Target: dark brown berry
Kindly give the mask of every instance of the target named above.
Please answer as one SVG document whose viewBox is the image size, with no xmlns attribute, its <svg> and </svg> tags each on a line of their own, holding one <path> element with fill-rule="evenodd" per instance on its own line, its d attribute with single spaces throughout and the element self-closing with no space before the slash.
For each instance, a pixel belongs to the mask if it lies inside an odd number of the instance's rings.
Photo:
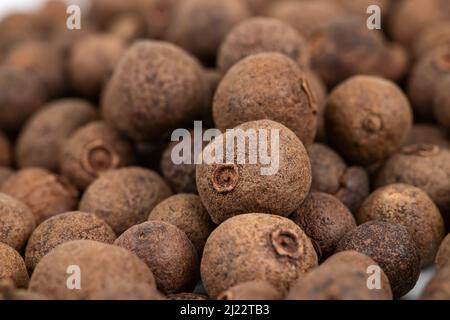
<svg viewBox="0 0 450 320">
<path fill-rule="evenodd" d="M 0 280 L 5 279 L 12 279 L 17 287 L 27 287 L 29 281 L 29 277 L 23 259 L 17 251 L 13 248 L 5 244 L 0 242 Z"/>
</svg>

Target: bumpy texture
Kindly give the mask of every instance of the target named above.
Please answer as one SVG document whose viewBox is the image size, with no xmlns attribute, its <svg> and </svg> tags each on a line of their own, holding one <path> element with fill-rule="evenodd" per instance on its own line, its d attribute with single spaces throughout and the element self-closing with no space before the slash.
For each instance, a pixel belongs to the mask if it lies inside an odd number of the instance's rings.
<svg viewBox="0 0 450 320">
<path fill-rule="evenodd" d="M 69 78 L 74 89 L 81 94 L 88 97 L 96 97 L 100 92 L 104 84 L 113 72 L 115 67 L 125 52 L 127 47 L 126 43 L 121 38 L 107 34 L 105 35 L 90 35 L 82 38 L 73 45 L 71 49 L 68 65 L 68 70 Z"/>
<path fill-rule="evenodd" d="M 440 244 L 444 236 L 445 229 L 444 222 L 438 208 L 426 193 L 419 188 L 404 184 L 392 184 L 376 190 L 365 200 L 356 216 L 356 218 L 359 224 L 373 220 L 381 220 L 400 225 L 406 228 L 414 238 L 421 261 L 421 267 L 427 267 L 433 263 Z"/>
<path fill-rule="evenodd" d="M 86 101 L 79 99 L 61 99 L 50 103 L 45 106 L 38 112 L 33 115 L 22 129 L 17 141 L 15 152 L 17 165 L 21 168 L 34 166 L 44 168 L 55 172 L 59 167 L 59 157 L 60 151 L 65 139 L 69 137 L 74 131 L 88 123 L 97 119 L 97 113 L 93 105 Z"/>
<path fill-rule="evenodd" d="M 450 149 L 450 137 L 444 128 L 437 126 L 433 124 L 423 123 L 417 123 L 413 125 L 413 126 L 407 139 L 403 144 L 403 146 L 418 144 L 432 144 L 437 145 L 441 147 Z"/>
<path fill-rule="evenodd" d="M 140 41 L 134 43 L 121 60 L 103 93 L 102 108 L 103 115 L 106 120 L 122 132 L 137 140 L 147 139 L 154 140 L 176 128 L 197 119 L 202 115 L 205 102 L 208 93 L 206 84 L 203 77 L 202 68 L 196 60 L 182 50 L 172 44 L 154 41 Z"/>
<path fill-rule="evenodd" d="M 408 79 L 407 90 L 416 117 L 421 120 L 429 120 L 433 119 L 433 105 L 436 98 L 438 84 L 450 75 L 450 46 L 444 46 L 431 50 L 419 59 L 412 69 Z M 447 86 L 444 90 L 447 91 Z"/>
<path fill-rule="evenodd" d="M 253 280 L 262 280 L 267 281 L 276 287 L 280 292 L 284 293 L 288 290 L 291 283 L 318 265 L 318 260 L 312 243 L 303 231 L 293 222 L 286 218 L 267 214 L 250 213 L 237 216 L 226 221 L 213 231 L 207 241 L 201 263 L 201 275 L 204 286 L 210 297 L 214 298 L 224 291 L 240 283 Z"/>
<path fill-rule="evenodd" d="M 254 280 L 237 284 L 223 292 L 218 296 L 218 300 L 282 300 L 283 296 L 278 289 L 268 282 L 260 280 Z"/>
<path fill-rule="evenodd" d="M 167 32 L 167 40 L 179 45 L 188 51 L 200 57 L 214 59 L 217 51 L 224 38 L 234 25 L 248 17 L 249 13 L 246 7 L 241 0 L 217 0 L 213 1 L 207 0 L 183 0 L 176 8 L 170 25 Z"/>
<path fill-rule="evenodd" d="M 203 203 L 214 223 L 218 224 L 231 217 L 239 214 L 252 212 L 269 213 L 284 216 L 288 216 L 303 202 L 309 191 L 311 183 L 311 168 L 308 156 L 302 143 L 292 131 L 282 125 L 270 120 L 260 120 L 242 124 L 234 129 L 240 129 L 244 133 L 251 129 L 255 130 L 256 139 L 259 143 L 246 144 L 245 151 L 238 150 L 238 144 L 234 142 L 234 149 L 230 146 L 226 152 L 222 155 L 217 154 L 212 156 L 216 149 L 222 148 L 232 136 L 226 134 L 216 138 L 203 151 L 203 159 L 214 160 L 212 164 L 204 163 L 197 165 L 196 174 L 197 188 Z M 250 156 L 266 152 L 265 148 L 274 157 L 271 165 L 263 164 L 260 158 L 255 164 L 249 163 Z M 275 139 L 270 138 L 278 131 L 278 147 Z M 235 134 L 244 139 L 240 131 L 234 130 Z M 226 156 L 230 157 L 234 155 L 232 162 L 226 161 Z M 245 155 L 245 164 L 239 160 L 238 155 L 242 159 Z M 266 147 L 263 147 L 262 140 L 266 139 Z M 260 138 L 265 133 L 267 137 Z"/>
<path fill-rule="evenodd" d="M 303 67 L 309 66 L 309 56 L 306 44 L 302 36 L 292 27 L 288 24 L 276 19 L 259 17 L 255 17 L 246 20 L 238 24 L 230 31 L 223 41 L 219 50 L 217 63 L 221 72 L 225 72 L 239 61 L 248 56 L 259 53 L 271 52 L 275 52 L 286 55 Z"/>
<path fill-rule="evenodd" d="M 130 167 L 110 171 L 104 174 L 93 182 L 84 193 L 79 205 L 79 209 L 84 212 L 94 213 L 109 224 L 118 235 L 132 226 L 145 221 L 153 208 L 160 202 L 171 195 L 170 188 L 160 176 L 154 171 L 136 167 Z"/>
<path fill-rule="evenodd" d="M 288 300 L 392 300 L 392 293 L 386 276 L 381 270 L 381 289 L 376 289 L 370 290 L 367 286 L 367 280 L 369 275 L 367 272 L 367 266 L 377 264 L 373 260 L 361 254 L 355 254 L 349 251 L 336 254 L 339 255 L 350 253 L 352 255 L 341 259 L 332 257 L 320 266 L 307 274 L 293 285 L 287 297 Z"/>
<path fill-rule="evenodd" d="M 29 286 L 30 291 L 45 295 L 50 298 L 63 300 L 72 299 L 80 300 L 99 299 L 154 299 L 156 287 L 154 278 L 149 268 L 136 255 L 125 249 L 119 247 L 90 240 L 77 240 L 61 244 L 44 257 L 37 266 L 32 275 Z M 68 266 L 79 266 L 81 290 L 67 290 L 68 276 L 77 274 L 75 270 L 67 274 Z"/>
<path fill-rule="evenodd" d="M 379 187 L 394 183 L 401 183 L 413 185 L 425 191 L 439 208 L 446 223 L 450 222 L 450 199 L 448 195 L 450 191 L 450 180 L 445 178 L 450 176 L 450 150 L 433 145 L 413 145 L 404 147 L 397 153 L 387 160 L 376 176 L 374 183 L 375 187 Z"/>
<path fill-rule="evenodd" d="M 74 183 L 77 187 L 83 190 L 102 173 L 112 169 L 128 166 L 134 163 L 135 159 L 134 151 L 131 142 L 121 135 L 114 129 L 103 121 L 96 121 L 88 124 L 76 130 L 70 137 L 65 140 L 61 149 L 59 162 L 61 173 Z"/>
<path fill-rule="evenodd" d="M 433 111 L 434 117 L 436 121 L 448 130 L 450 130 L 450 94 L 448 89 L 450 85 L 450 72 L 449 75 L 437 85 L 436 90 L 436 95 L 433 102 Z M 450 144 L 450 142 L 446 141 Z"/>
<path fill-rule="evenodd" d="M 230 69 L 220 83 L 214 97 L 213 106 L 213 117 L 216 127 L 224 132 L 226 130 L 248 121 L 267 119 L 279 122 L 293 131 L 305 145 L 312 143 L 317 132 L 318 110 L 317 100 L 311 89 L 310 81 L 306 73 L 302 72 L 296 63 L 287 57 L 278 53 L 261 53 L 242 60 Z"/>
<path fill-rule="evenodd" d="M 420 299 L 425 300 L 450 300 L 450 265 L 447 265 L 438 270 L 438 271 L 430 281 L 425 288 Z"/>
<path fill-rule="evenodd" d="M 5 244 L 0 242 L 0 279 L 12 279 L 17 287 L 27 287 L 29 281 L 29 277 L 23 260 L 19 253 L 11 247 Z"/>
<path fill-rule="evenodd" d="M 441 243 L 438 251 L 436 256 L 436 260 L 435 261 L 438 267 L 438 268 L 442 268 L 450 262 L 450 234 L 447 234 L 447 235 Z"/>
<path fill-rule="evenodd" d="M 73 210 L 77 207 L 79 193 L 75 187 L 63 177 L 52 173 L 45 169 L 37 168 L 26 168 L 18 171 L 11 176 L 1 187 L 1 191 L 21 201 L 29 207 L 35 217 L 37 224 L 55 215 Z"/>
<path fill-rule="evenodd" d="M 381 267 L 388 277 L 391 285 L 394 297 L 398 298 L 406 294 L 413 288 L 417 281 L 420 273 L 420 257 L 414 240 L 405 227 L 382 221 L 371 221 L 363 224 L 354 229 L 345 235 L 337 245 L 337 251 L 354 250 L 365 254 L 374 260 Z"/>
<path fill-rule="evenodd" d="M 149 221 L 156 220 L 169 223 L 177 227 L 185 233 L 196 249 L 199 254 L 202 252 L 207 239 L 214 227 L 209 215 L 203 205 L 199 196 L 192 194 L 177 194 L 166 199 L 154 207 L 148 218 Z"/>
<path fill-rule="evenodd" d="M 323 260 L 334 252 L 337 244 L 344 235 L 351 230 L 356 227 L 356 223 L 350 211 L 336 198 L 328 194 L 317 192 L 311 192 L 302 204 L 290 217 L 306 234 L 312 240 L 318 254 L 319 258 Z"/>
<path fill-rule="evenodd" d="M 4 133 L 0 131 L 0 166 L 10 166 L 12 161 L 12 150 L 11 145 L 9 139 Z"/>
<path fill-rule="evenodd" d="M 37 76 L 26 71 L 21 70 L 9 67 L 2 66 L 0 69 L 0 129 L 9 132 L 17 132 L 21 127 L 30 115 L 40 108 L 42 104 L 46 101 L 47 95 L 44 87 Z"/>
<path fill-rule="evenodd" d="M 181 292 L 192 290 L 196 283 L 199 266 L 198 257 L 195 248 L 188 238 L 185 233 L 173 225 L 165 222 L 157 221 L 149 221 L 132 227 L 124 232 L 114 243 L 118 246 L 128 249 L 142 259 L 152 271 L 155 277 L 158 288 L 164 293 L 172 293 Z"/>
<path fill-rule="evenodd" d="M 54 248 L 59 245 L 66 242 L 76 240 L 93 240 L 105 243 L 113 243 L 116 237 L 110 226 L 93 214 L 89 213 L 75 211 L 60 214 L 50 218 L 39 225 L 32 233 L 28 241 L 25 253 L 25 260 L 28 270 L 32 271 L 43 257 Z"/>
<path fill-rule="evenodd" d="M 331 144 L 343 155 L 353 162 L 366 165 L 375 163 L 386 158 L 394 152 L 406 138 L 412 126 L 412 113 L 408 100 L 399 87 L 392 82 L 377 77 L 367 76 L 355 76 L 339 85 L 329 96 L 326 112 L 327 134 Z"/>
</svg>

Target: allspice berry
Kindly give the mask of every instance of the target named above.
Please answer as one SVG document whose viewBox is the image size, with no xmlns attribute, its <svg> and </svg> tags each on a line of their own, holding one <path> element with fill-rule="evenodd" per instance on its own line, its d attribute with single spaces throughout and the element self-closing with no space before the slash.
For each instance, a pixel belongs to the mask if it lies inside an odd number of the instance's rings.
<svg viewBox="0 0 450 320">
<path fill-rule="evenodd" d="M 245 123 L 235 128 L 235 130 L 215 138 L 203 151 L 203 160 L 212 157 L 212 163 L 208 161 L 197 165 L 196 178 L 198 191 L 204 205 L 214 223 L 218 224 L 235 215 L 252 212 L 267 213 L 284 216 L 288 216 L 299 207 L 308 194 L 311 183 L 311 168 L 308 156 L 302 143 L 292 131 L 280 124 L 269 120 L 260 120 Z M 234 148 L 227 148 L 227 154 L 212 154 L 224 147 L 237 135 L 239 139 L 246 139 L 242 135 L 253 131 L 255 132 L 253 145 L 246 144 L 245 150 L 239 147 L 239 143 L 234 143 Z M 261 157 L 253 164 L 248 159 L 252 158 L 259 149 L 259 155 L 270 152 L 272 161 L 261 161 Z M 224 161 L 234 154 L 234 162 Z"/>
<path fill-rule="evenodd" d="M 139 1 L 138 6 L 140 13 L 143 17 L 146 27 L 146 33 L 149 38 L 154 39 L 163 39 L 165 36 L 168 28 L 173 18 L 175 10 L 181 2 L 180 0 L 147 0 L 143 1 Z"/>
<path fill-rule="evenodd" d="M 307 46 L 302 36 L 292 27 L 288 24 L 277 19 L 262 17 L 254 17 L 245 20 L 235 26 L 228 34 L 223 41 L 219 50 L 217 63 L 220 70 L 224 73 L 242 59 L 251 55 L 259 53 L 276 52 L 288 56 L 301 67 L 305 67 L 309 66 L 309 55 Z"/>
<path fill-rule="evenodd" d="M 54 248 L 59 245 L 68 241 L 85 239 L 86 240 L 93 240 L 105 243 L 113 243 L 116 237 L 111 227 L 95 215 L 91 213 L 75 211 L 60 214 L 47 219 L 36 228 L 31 235 L 28 241 L 25 253 L 25 260 L 28 270 L 32 271 L 43 257 Z"/>
<path fill-rule="evenodd" d="M 203 284 L 210 297 L 214 298 L 226 290 L 240 283 L 255 280 L 267 281 L 273 285 L 283 294 L 287 291 L 291 283 L 318 265 L 318 259 L 311 241 L 301 229 L 293 222 L 286 218 L 267 214 L 252 213 L 239 215 L 229 219 L 217 227 L 208 238 L 201 263 L 201 273 Z"/>
<path fill-rule="evenodd" d="M 450 83 L 450 75 L 442 80 L 436 87 L 436 95 L 433 102 L 433 111 L 434 117 L 438 123 L 442 125 L 447 131 L 450 131 L 450 95 L 448 90 Z M 450 144 L 449 140 L 447 139 L 448 144 Z"/>
<path fill-rule="evenodd" d="M 170 188 L 166 183 L 156 172 L 142 168 L 136 167 L 128 167 L 109 171 L 103 174 L 88 187 L 83 195 L 79 205 L 79 209 L 84 212 L 94 213 L 109 224 L 117 235 L 119 235 L 132 226 L 144 222 L 154 207 L 160 202 L 171 195 Z"/>
<path fill-rule="evenodd" d="M 283 300 L 283 294 L 274 286 L 267 281 L 259 280 L 254 280 L 237 284 L 223 292 L 218 296 L 218 300 Z"/>
<path fill-rule="evenodd" d="M 12 279 L 17 287 L 27 287 L 29 281 L 29 277 L 23 259 L 20 255 L 15 249 L 11 247 L 6 244 L 0 242 L 0 280 L 5 279 Z"/>
<path fill-rule="evenodd" d="M 34 215 L 26 205 L 20 201 L 3 193 L 0 193 L 0 242 L 8 245 L 18 251 L 22 249 L 29 237 L 29 236 L 34 229 L 36 224 Z"/>
<path fill-rule="evenodd" d="M 88 123 L 97 119 L 98 116 L 94 106 L 87 101 L 80 99 L 62 99 L 51 102 L 44 106 L 30 118 L 21 131 L 16 144 L 15 155 L 17 165 L 21 168 L 26 167 L 41 167 L 53 171 L 57 171 L 59 167 L 59 157 L 60 151 L 65 141 L 74 131 Z"/>
<path fill-rule="evenodd" d="M 74 210 L 78 203 L 78 198 L 79 194 L 76 188 L 68 181 L 63 177 L 52 173 L 45 169 L 33 167 L 19 170 L 15 173 L 6 181 L 2 184 L 1 191 L 21 201 L 29 207 L 35 217 L 37 224 L 55 215 Z"/>
<path fill-rule="evenodd" d="M 128 250 L 112 245 L 89 240 L 77 240 L 63 243 L 44 256 L 35 269 L 30 280 L 29 290 L 46 296 L 53 299 L 65 300 L 70 299 L 84 300 L 95 299 L 151 299 L 156 289 L 155 280 L 150 270 L 142 260 Z M 80 289 L 67 290 L 68 267 L 72 274 L 79 272 L 80 280 Z"/>
<path fill-rule="evenodd" d="M 408 100 L 399 87 L 392 82 L 381 78 L 370 76 L 355 76 L 342 83 L 330 94 L 326 109 L 327 136 L 332 144 L 344 157 L 353 162 L 364 165 L 373 164 L 386 158 L 396 151 L 406 138 L 412 126 L 412 113 Z"/>
<path fill-rule="evenodd" d="M 179 48 L 169 43 L 147 40 L 135 42 L 127 51 L 117 66 L 111 79 L 103 92 L 102 105 L 102 110 L 104 118 L 121 132 L 137 140 L 157 140 L 160 136 L 201 117 L 208 94 L 208 89 L 203 77 L 202 67 L 194 58 Z"/>
<path fill-rule="evenodd" d="M 373 220 L 381 220 L 400 225 L 406 228 L 414 238 L 420 258 L 422 267 L 427 267 L 433 263 L 440 244 L 444 236 L 445 229 L 444 222 L 438 208 L 427 194 L 419 188 L 410 185 L 402 184 L 392 184 L 376 190 L 365 200 L 356 216 L 356 218 L 359 224 Z"/>
<path fill-rule="evenodd" d="M 374 260 L 385 272 L 389 279 L 394 297 L 398 298 L 403 296 L 411 290 L 417 282 L 420 272 L 420 257 L 414 239 L 407 230 L 406 228 L 383 221 L 369 221 L 348 232 L 340 241 L 337 246 L 337 251 L 354 250 L 365 254 Z"/>
<path fill-rule="evenodd" d="M 318 110 L 317 100 L 311 89 L 311 85 L 307 73 L 303 72 L 293 60 L 279 53 L 262 53 L 247 57 L 233 66 L 221 81 L 214 97 L 213 106 L 213 117 L 216 127 L 223 132 L 227 129 L 231 129 L 244 122 L 265 119 L 276 121 L 292 130 L 305 145 L 312 143 L 317 132 Z"/>
<path fill-rule="evenodd" d="M 441 243 L 438 251 L 436 257 L 435 261 L 438 268 L 442 268 L 450 262 L 450 234 L 447 234 L 447 235 Z"/>
<path fill-rule="evenodd" d="M 193 289 L 196 283 L 198 275 L 199 263 L 197 253 L 193 245 L 184 232 L 179 229 L 172 224 L 160 221 L 149 221 L 132 227 L 124 232 L 114 243 L 118 246 L 129 250 L 134 253 L 143 260 L 152 271 L 155 277 L 158 288 L 164 293 L 170 293 L 181 292 Z"/>
<path fill-rule="evenodd" d="M 73 88 L 81 95 L 94 98 L 98 96 L 104 85 L 113 72 L 115 67 L 125 52 L 127 48 L 125 41 L 116 36 L 108 34 L 91 34 L 79 40 L 72 46 L 68 63 L 68 74 Z"/>
<path fill-rule="evenodd" d="M 450 45 L 450 21 L 442 21 L 431 24 L 420 32 L 418 38 L 413 43 L 413 51 L 414 55 L 417 59 L 421 57 L 429 51 L 441 46 Z"/>
<path fill-rule="evenodd" d="M 11 145 L 9 139 L 4 133 L 0 131 L 0 166 L 4 166 L 6 167 L 11 165 L 12 161 L 12 150 Z"/>
<path fill-rule="evenodd" d="M 135 160 L 134 151 L 130 141 L 109 125 L 102 121 L 95 121 L 87 124 L 79 128 L 65 140 L 61 149 L 59 161 L 61 173 L 76 185 L 79 189 L 84 189 L 103 172 L 133 164 Z"/>
<path fill-rule="evenodd" d="M 337 243 L 349 231 L 356 227 L 356 223 L 354 217 L 345 205 L 341 203 L 338 199 L 329 194 L 317 192 L 311 192 L 300 206 L 289 218 L 295 222 L 306 234 L 312 241 L 318 253 L 319 259 L 325 259 L 335 251 Z"/>
<path fill-rule="evenodd" d="M 450 137 L 444 128 L 430 123 L 415 123 L 412 128 L 409 135 L 403 145 L 404 146 L 419 144 L 432 144 L 437 145 L 444 148 L 450 149 Z"/>
<path fill-rule="evenodd" d="M 348 167 L 346 171 L 340 180 L 340 187 L 337 192 L 332 194 L 337 198 L 344 204 L 348 207 L 353 214 L 355 214 L 364 200 L 370 192 L 370 184 L 368 172 L 362 167 L 356 166 Z"/>
<path fill-rule="evenodd" d="M 450 300 L 450 265 L 445 265 L 444 267 L 440 268 L 427 285 L 422 293 L 421 300 Z"/>
<path fill-rule="evenodd" d="M 164 200 L 155 206 L 151 212 L 148 218 L 149 221 L 157 220 L 169 223 L 177 227 L 185 233 L 200 255 L 208 237 L 214 228 L 214 225 L 208 213 L 204 207 L 199 196 L 192 194 L 176 194 Z"/>
<path fill-rule="evenodd" d="M 377 188 L 394 183 L 402 183 L 415 186 L 425 191 L 439 208 L 446 223 L 450 222 L 450 199 L 448 195 L 450 191 L 450 180 L 442 178 L 450 175 L 450 150 L 434 145 L 411 145 L 404 147 L 397 153 L 388 159 L 379 171 L 375 178 L 374 185 Z"/>
<path fill-rule="evenodd" d="M 214 60 L 218 49 L 223 40 L 232 27 L 249 16 L 248 10 L 244 3 L 240 0 L 217 0 L 213 1 L 207 0 L 183 0 L 175 8 L 171 22 L 167 31 L 166 39 L 182 47 L 193 54 L 201 58 Z"/>
<path fill-rule="evenodd" d="M 47 98 L 46 90 L 37 76 L 29 72 L 12 67 L 0 66 L 0 129 L 6 132 L 16 133 L 30 116 L 41 107 Z"/>
</svg>

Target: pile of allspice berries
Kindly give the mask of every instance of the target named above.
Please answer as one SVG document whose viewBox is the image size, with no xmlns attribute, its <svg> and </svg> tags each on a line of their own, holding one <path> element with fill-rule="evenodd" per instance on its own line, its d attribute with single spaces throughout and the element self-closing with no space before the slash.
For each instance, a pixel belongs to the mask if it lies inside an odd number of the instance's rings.
<svg viewBox="0 0 450 320">
<path fill-rule="evenodd" d="M 400 299 L 414 288 L 422 269 L 436 268 L 420 299 L 450 299 L 450 181 L 450 0 L 93 0 L 80 11 L 80 28 L 68 28 L 67 4 L 53 0 L 35 12 L 10 14 L 0 22 L 0 299 L 113 299 L 342 300 Z M 261 163 L 174 163 L 172 154 L 179 144 L 170 137 L 176 128 L 194 129 L 194 121 L 201 121 L 205 128 L 279 131 L 279 161 L 276 174 L 260 175 Z M 380 28 L 369 28 L 369 6 L 379 14 Z M 204 142 L 202 147 L 213 149 L 219 138 Z"/>
</svg>

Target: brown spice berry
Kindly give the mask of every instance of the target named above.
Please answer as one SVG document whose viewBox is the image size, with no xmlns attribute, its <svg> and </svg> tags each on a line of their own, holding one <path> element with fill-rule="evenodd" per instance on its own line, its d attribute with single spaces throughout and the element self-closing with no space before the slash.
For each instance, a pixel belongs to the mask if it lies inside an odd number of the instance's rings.
<svg viewBox="0 0 450 320">
<path fill-rule="evenodd" d="M 340 187 L 337 192 L 332 194 L 337 198 L 349 208 L 352 213 L 356 213 L 365 198 L 369 195 L 370 191 L 370 185 L 369 176 L 366 170 L 362 167 L 352 166 L 347 169 L 345 173 L 340 180 Z"/>
<path fill-rule="evenodd" d="M 193 289 L 197 280 L 199 264 L 196 250 L 184 232 L 173 225 L 165 222 L 157 221 L 149 221 L 132 227 L 124 232 L 114 243 L 118 246 L 125 248 L 133 252 L 143 260 L 152 271 L 155 277 L 158 288 L 165 293 L 173 293 Z"/>
<path fill-rule="evenodd" d="M 388 277 L 393 291 L 394 297 L 398 298 L 409 292 L 415 285 L 419 276 L 420 270 L 420 257 L 414 240 L 405 227 L 382 221 L 371 221 L 363 224 L 352 230 L 345 235 L 337 245 L 337 251 L 354 250 L 365 254 L 374 260 L 381 267 Z"/>
<path fill-rule="evenodd" d="M 331 143 L 340 153 L 353 162 L 368 165 L 384 159 L 391 155 L 406 138 L 412 125 L 412 112 L 407 98 L 393 82 L 372 76 L 355 76 L 339 85 L 329 96 L 326 112 L 327 135 Z"/>
<path fill-rule="evenodd" d="M 116 237 L 111 227 L 95 215 L 90 213 L 75 211 L 60 214 L 50 218 L 39 225 L 32 233 L 28 241 L 25 253 L 25 260 L 28 270 L 32 271 L 43 257 L 54 248 L 59 245 L 68 241 L 85 239 L 88 240 L 93 240 L 106 243 L 113 243 Z"/>
<path fill-rule="evenodd" d="M 203 284 L 210 297 L 215 298 L 222 292 L 240 283 L 253 280 L 268 281 L 283 293 L 287 291 L 291 283 L 313 268 L 318 265 L 317 256 L 311 242 L 304 232 L 293 222 L 283 217 L 266 214 L 251 213 L 236 216 L 226 221 L 216 228 L 208 239 L 205 247 L 201 264 L 201 273 Z"/>
<path fill-rule="evenodd" d="M 175 10 L 181 2 L 180 0 L 147 0 L 139 2 L 139 10 L 143 17 L 146 24 L 146 33 L 150 39 L 162 39 L 165 35 L 170 24 L 173 18 Z"/>
<path fill-rule="evenodd" d="M 76 188 L 63 177 L 52 173 L 45 169 L 37 168 L 26 168 L 18 171 L 5 181 L 1 188 L 2 192 L 10 195 L 21 201 L 29 207 L 35 216 L 37 224 L 55 215 L 66 212 L 71 211 L 77 207 L 79 194 Z"/>
<path fill-rule="evenodd" d="M 319 259 L 325 259 L 334 252 L 337 244 L 344 235 L 351 230 L 356 227 L 356 223 L 350 211 L 336 198 L 329 194 L 317 192 L 311 192 L 302 204 L 290 217 L 306 234 L 313 242 L 318 253 Z"/>
<path fill-rule="evenodd" d="M 254 280 L 237 284 L 223 292 L 218 296 L 218 300 L 282 300 L 283 296 L 276 287 L 266 281 L 260 280 Z"/>
<path fill-rule="evenodd" d="M 156 288 L 154 278 L 149 268 L 136 255 L 125 249 L 112 245 L 89 240 L 77 240 L 63 243 L 44 256 L 35 269 L 30 280 L 29 290 L 49 297 L 53 299 L 74 299 L 78 300 L 99 299 L 150 299 L 154 297 Z M 70 266 L 78 266 L 81 278 L 81 285 L 79 290 L 68 290 L 67 285 L 68 275 L 67 271 Z M 71 269 L 72 274 L 76 274 L 76 269 Z"/>
<path fill-rule="evenodd" d="M 292 27 L 288 24 L 276 19 L 261 17 L 254 17 L 243 21 L 235 26 L 228 34 L 225 38 L 219 50 L 217 63 L 220 70 L 224 73 L 239 61 L 248 56 L 259 53 L 275 52 L 286 55 L 303 67 L 309 66 L 309 56 L 306 44 L 302 36 Z"/>
<path fill-rule="evenodd" d="M 207 239 L 214 227 L 209 215 L 203 205 L 199 196 L 192 194 L 176 194 L 164 200 L 154 207 L 148 218 L 149 221 L 156 220 L 169 223 L 177 227 L 185 233 L 200 255 L 202 251 Z"/>
<path fill-rule="evenodd" d="M 311 89 L 309 78 L 291 59 L 278 53 L 263 53 L 247 57 L 233 66 L 221 81 L 214 97 L 213 108 L 213 116 L 216 127 L 223 131 L 230 129 L 244 122 L 263 119 L 274 120 L 286 126 L 293 131 L 304 144 L 309 144 L 313 142 L 317 130 L 318 110 L 317 100 Z"/>
<path fill-rule="evenodd" d="M 74 131 L 88 123 L 97 119 L 97 113 L 93 105 L 86 101 L 79 99 L 60 99 L 47 104 L 38 112 L 34 114 L 23 128 L 16 143 L 16 148 L 15 152 L 17 165 L 21 168 L 34 166 L 44 168 L 53 171 L 57 171 L 59 167 L 59 157 L 60 151 L 65 139 L 69 137 Z"/>
<path fill-rule="evenodd" d="M 136 167 L 128 167 L 109 171 L 102 175 L 91 184 L 84 193 L 79 205 L 79 209 L 84 212 L 89 212 L 95 214 L 105 221 L 112 227 L 116 234 L 120 234 L 127 229 L 134 225 L 144 222 L 154 207 L 160 202 L 171 195 L 170 188 L 160 176 L 154 171 Z"/>
<path fill-rule="evenodd" d="M 438 267 L 438 268 L 442 268 L 450 262 L 450 234 L 447 234 L 447 235 L 441 243 L 438 251 L 436 257 L 435 261 Z"/>
<path fill-rule="evenodd" d="M 437 126 L 433 124 L 425 123 L 417 123 L 413 125 L 413 126 L 407 139 L 403 144 L 403 146 L 406 146 L 418 144 L 432 144 L 437 145 L 441 147 L 450 149 L 450 138 L 444 128 Z"/>
<path fill-rule="evenodd" d="M 442 21 L 431 24 L 420 32 L 418 38 L 414 41 L 413 46 L 413 50 L 415 58 L 420 58 L 428 52 L 438 47 L 446 45 L 450 45 L 450 23 L 447 21 Z"/>
<path fill-rule="evenodd" d="M 163 134 L 169 133 L 171 130 L 197 119 L 202 115 L 204 107 L 208 94 L 208 89 L 204 80 L 201 66 L 194 58 L 179 48 L 169 43 L 148 40 L 135 42 L 122 58 L 117 66 L 113 75 L 103 94 L 102 107 L 104 118 L 120 131 L 137 140 L 147 139 L 156 140 Z"/>
<path fill-rule="evenodd" d="M 5 279 L 12 279 L 17 287 L 27 287 L 29 281 L 29 277 L 23 259 L 17 251 L 11 247 L 5 244 L 0 242 L 0 280 Z"/>
<path fill-rule="evenodd" d="M 218 154 L 213 158 L 215 163 L 209 164 L 205 162 L 197 165 L 196 174 L 197 188 L 203 203 L 214 223 L 218 224 L 231 217 L 239 214 L 251 212 L 269 213 L 284 216 L 288 216 L 303 202 L 309 191 L 311 183 L 311 169 L 309 159 L 303 144 L 292 131 L 280 124 L 269 120 L 261 120 L 245 123 L 235 128 L 233 132 L 239 136 L 241 129 L 244 133 L 252 128 L 256 133 L 255 140 L 258 140 L 260 148 L 262 140 L 267 138 L 267 145 L 279 149 L 269 151 L 279 159 L 272 162 L 270 166 L 262 164 L 260 160 L 255 164 L 251 164 L 246 160 L 244 165 L 237 160 L 238 145 L 234 144 L 233 152 L 235 156 L 234 163 L 226 163 L 226 154 L 220 159 Z M 224 134 L 211 142 L 203 151 L 203 159 L 208 158 L 216 148 L 222 148 L 222 139 L 224 146 L 234 135 Z M 254 153 L 258 148 L 254 146 L 245 147 L 245 152 L 239 155 L 249 159 L 250 153 Z M 279 140 L 276 147 L 271 137 L 274 132 L 278 132 Z M 266 133 L 266 137 L 261 138 L 261 133 Z M 231 154 L 231 147 L 226 153 Z"/>
<path fill-rule="evenodd" d="M 440 268 L 427 285 L 422 293 L 421 300 L 450 300 L 450 265 L 445 265 L 444 267 Z"/>
<path fill-rule="evenodd" d="M 81 189 L 85 189 L 90 183 L 102 173 L 108 170 L 130 165 L 134 163 L 134 151 L 130 142 L 109 125 L 102 121 L 97 121 L 86 124 L 75 131 L 69 138 L 64 141 L 61 151 L 59 160 L 61 173 L 68 178 Z"/>
</svg>

